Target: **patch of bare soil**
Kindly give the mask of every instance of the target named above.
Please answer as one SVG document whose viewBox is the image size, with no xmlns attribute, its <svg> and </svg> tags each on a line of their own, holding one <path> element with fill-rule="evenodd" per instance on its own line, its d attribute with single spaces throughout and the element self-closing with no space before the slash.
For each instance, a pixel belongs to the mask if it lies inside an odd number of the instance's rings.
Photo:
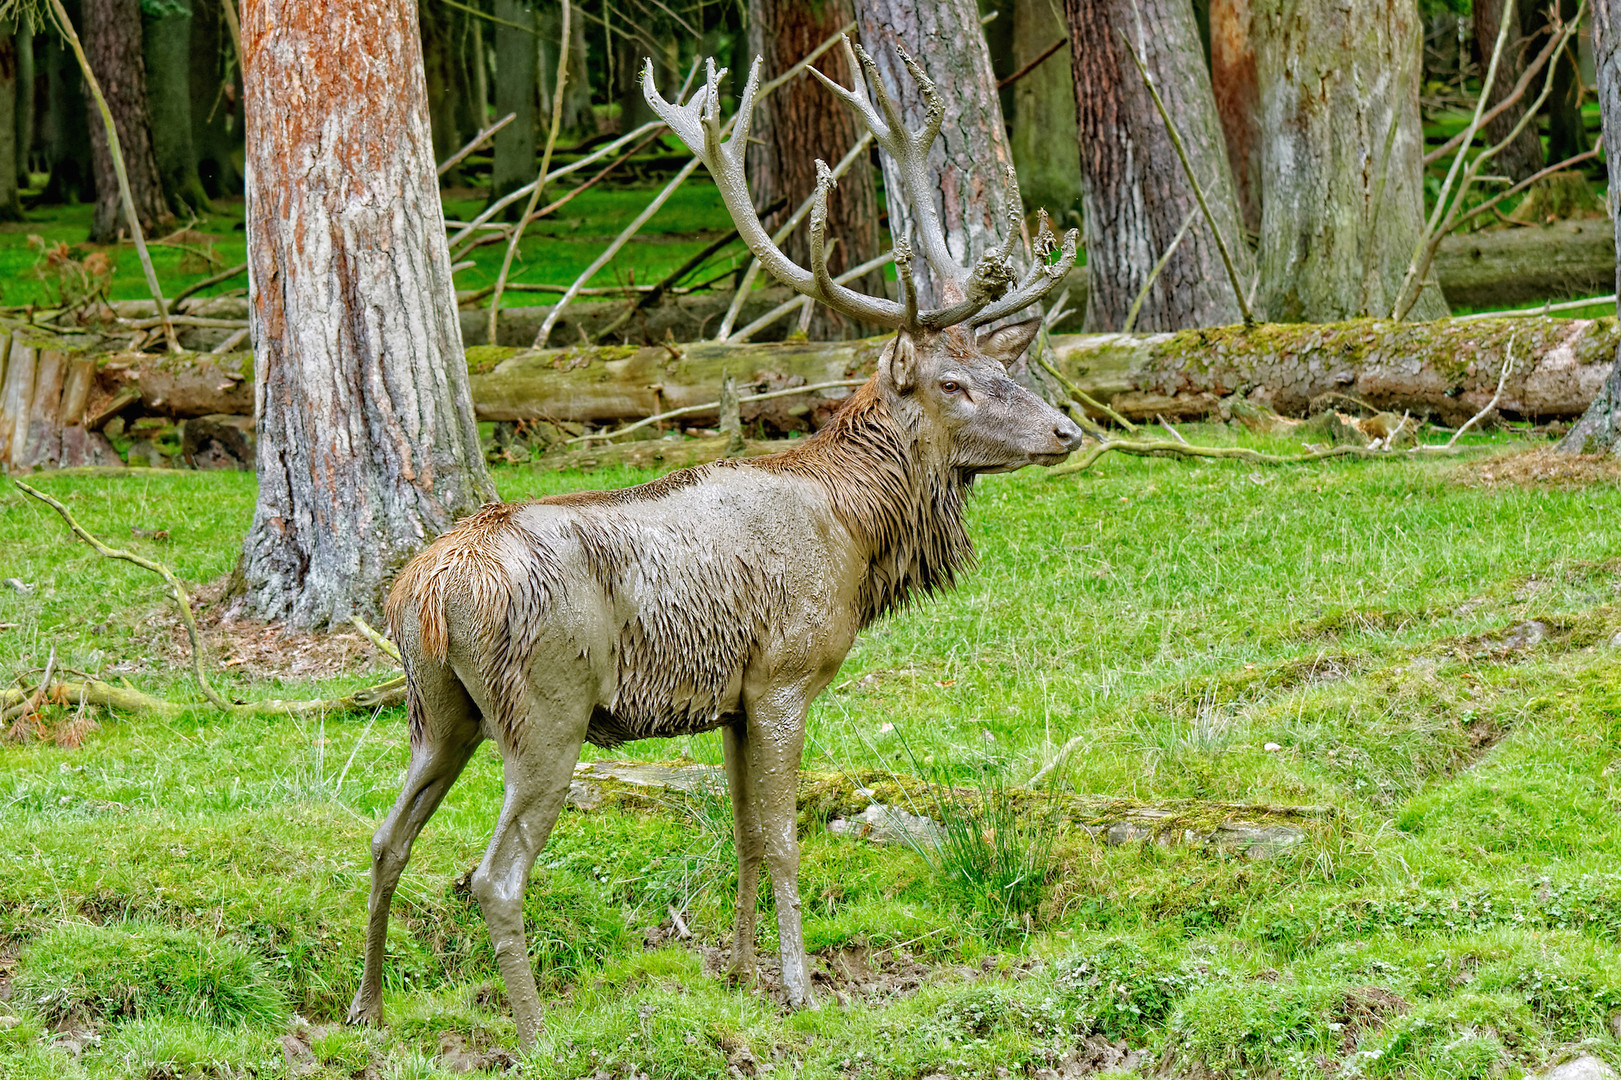
<svg viewBox="0 0 1621 1080">
<path fill-rule="evenodd" d="M 396 665 L 357 630 L 350 629 L 324 633 L 288 630 L 281 624 L 245 619 L 223 619 L 224 606 L 220 601 L 226 582 L 222 579 L 198 589 L 193 597 L 199 631 L 212 668 L 256 681 L 275 678 L 315 680 L 375 670 L 382 672 L 393 671 Z M 190 647 L 184 625 L 171 603 L 154 620 L 162 631 L 166 662 L 183 667 L 190 664 Z"/>
<path fill-rule="evenodd" d="M 858 945 L 820 950 L 810 954 L 811 979 L 817 995 L 842 1007 L 858 1001 L 873 1006 L 909 997 L 925 985 L 949 980 L 966 981 L 982 977 L 982 969 L 968 966 L 931 967 L 895 950 L 874 950 Z M 762 955 L 757 962 L 757 989 L 775 1004 L 788 1004 L 781 980 L 780 961 L 774 956 Z M 706 944 L 691 945 L 702 956 L 705 975 L 726 980 L 731 950 Z"/>
<path fill-rule="evenodd" d="M 1335 1010 L 1334 1020 L 1341 1024 L 1341 1053 L 1349 1053 L 1354 1050 L 1361 1032 L 1383 1026 L 1392 1017 L 1406 1014 L 1412 1008 L 1403 998 L 1386 988 L 1372 985 L 1347 989 Z"/>
<path fill-rule="evenodd" d="M 1460 463 L 1449 472 L 1452 483 L 1476 489 L 1517 488 L 1535 487 L 1566 490 L 1604 484 L 1615 485 L 1621 482 L 1621 458 L 1608 454 L 1562 454 L 1548 447 L 1521 452 L 1496 455 Z"/>
</svg>

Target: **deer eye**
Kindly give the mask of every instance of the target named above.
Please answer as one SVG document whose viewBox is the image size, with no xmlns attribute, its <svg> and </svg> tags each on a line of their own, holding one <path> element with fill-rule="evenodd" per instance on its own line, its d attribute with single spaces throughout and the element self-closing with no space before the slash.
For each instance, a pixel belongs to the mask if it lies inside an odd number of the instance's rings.
<svg viewBox="0 0 1621 1080">
<path fill-rule="evenodd" d="M 951 394 L 957 393 L 963 388 L 956 380 L 942 380 L 939 387 L 944 393 Z"/>
</svg>

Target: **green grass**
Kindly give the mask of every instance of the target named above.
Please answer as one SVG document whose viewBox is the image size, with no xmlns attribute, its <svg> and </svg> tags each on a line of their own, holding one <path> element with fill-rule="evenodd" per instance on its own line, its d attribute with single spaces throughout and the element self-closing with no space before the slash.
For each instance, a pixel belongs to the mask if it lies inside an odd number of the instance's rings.
<svg viewBox="0 0 1621 1080">
<path fill-rule="evenodd" d="M 759 994 L 727 985 L 685 944 L 642 945 L 674 905 L 705 947 L 725 947 L 735 875 L 726 807 L 711 794 L 651 814 L 616 809 L 564 814 L 525 898 L 532 953 L 546 993 L 546 1037 L 527 1067 L 536 1076 L 720 1077 L 770 1064 L 811 1077 L 989 1076 L 1060 1063 L 1084 1037 L 1123 1038 L 1147 1055 L 1139 1074 L 1444 1077 L 1518 1075 L 1581 1047 L 1621 1063 L 1612 1025 L 1621 1008 L 1621 681 L 1611 640 L 1621 628 L 1621 565 L 1609 525 L 1621 509 L 1621 487 L 1466 486 L 1452 461 L 1343 462 L 1292 470 L 1108 458 L 1076 480 L 1030 471 L 981 481 L 969 512 L 981 562 L 955 593 L 869 628 L 811 715 L 810 766 L 934 773 L 963 783 L 1022 784 L 1074 734 L 1084 738 L 1064 781 L 1078 790 L 1147 800 L 1216 799 L 1336 806 L 1340 818 L 1283 858 L 1262 862 L 1155 845 L 1102 846 L 1077 831 L 1058 832 L 1029 928 L 914 853 L 804 832 L 805 935 L 824 962 L 851 955 L 878 971 L 871 992 L 849 982 L 818 1012 L 785 1014 Z M 76 749 L 37 741 L 0 747 L 0 979 L 10 979 L 16 1026 L 0 1027 L 0 1075 L 25 1077 L 283 1075 L 282 1035 L 303 1039 L 314 1075 L 446 1076 L 451 1044 L 485 1053 L 514 1042 L 486 935 L 462 876 L 479 858 L 502 794 L 497 755 L 481 751 L 418 843 L 393 909 L 383 1034 L 336 1029 L 359 975 L 370 831 L 396 795 L 407 753 L 402 711 L 308 720 L 224 720 L 201 710 L 171 723 L 103 715 Z M 54 515 L 0 490 L 0 573 L 33 589 L 0 588 L 1 665 L 9 673 L 58 664 L 194 701 L 158 580 L 69 543 Z M 40 477 L 91 529 L 209 583 L 229 571 L 252 512 L 252 476 L 137 471 L 122 477 Z M 647 473 L 565 474 L 505 468 L 496 477 L 506 497 L 635 482 Z M 256 683 L 222 668 L 228 694 L 331 694 L 378 673 Z M 627 746 L 630 757 L 720 761 L 714 735 Z M 1507 648 L 1508 631 L 1531 619 L 1548 628 L 1536 647 Z M 170 530 L 168 544 L 130 538 L 129 527 Z M 1225 429 L 1201 428 L 1205 442 L 1239 438 Z M 762 949 L 775 949 L 769 898 Z"/>
</svg>

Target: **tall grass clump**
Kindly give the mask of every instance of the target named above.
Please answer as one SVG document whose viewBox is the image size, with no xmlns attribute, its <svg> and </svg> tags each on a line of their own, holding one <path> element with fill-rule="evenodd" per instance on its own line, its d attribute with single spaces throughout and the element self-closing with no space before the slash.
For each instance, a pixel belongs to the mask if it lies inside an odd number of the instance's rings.
<svg viewBox="0 0 1621 1080">
<path fill-rule="evenodd" d="M 993 933 L 1030 931 L 1041 904 L 1054 866 L 1052 853 L 1059 823 L 1055 812 L 1045 812 L 1007 787 L 1000 773 L 988 764 L 980 767 L 978 783 L 969 790 L 951 784 L 951 766 L 939 760 L 925 767 L 902 740 L 915 774 L 924 779 L 930 811 L 941 826 L 936 846 L 911 838 L 912 846 L 968 907 L 980 915 Z"/>
<path fill-rule="evenodd" d="M 279 1024 L 286 1013 L 285 996 L 262 960 L 234 941 L 151 923 L 131 922 L 105 925 L 70 923 L 55 927 L 38 936 L 20 958 L 14 982 L 14 996 L 32 1007 L 47 1021 L 182 1017 L 210 1024 Z"/>
</svg>

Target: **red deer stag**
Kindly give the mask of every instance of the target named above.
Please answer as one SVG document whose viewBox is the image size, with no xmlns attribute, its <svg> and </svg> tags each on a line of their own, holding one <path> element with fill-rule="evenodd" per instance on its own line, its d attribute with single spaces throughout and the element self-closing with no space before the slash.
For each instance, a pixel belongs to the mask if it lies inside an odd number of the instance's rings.
<svg viewBox="0 0 1621 1080">
<path fill-rule="evenodd" d="M 860 629 L 914 597 L 948 587 L 973 554 L 963 521 L 963 504 L 976 474 L 1058 462 L 1081 441 L 1080 428 L 1005 373 L 1036 333 L 1038 321 L 976 331 L 1039 300 L 1074 262 L 1075 232 L 1068 233 L 1060 260 L 1044 219 L 1034 267 L 1014 284 L 1011 239 L 968 271 L 952 263 L 930 194 L 927 155 L 944 111 L 931 83 L 907 57 L 930 110 L 922 130 L 908 131 L 862 50 L 880 114 L 868 101 L 859 74 L 854 91 L 830 83 L 903 167 L 923 255 L 947 291 L 948 307 L 918 312 L 906 240 L 895 243 L 903 300 L 862 296 L 831 281 L 825 261 L 826 168 L 811 221 L 812 268 L 797 267 L 773 244 L 751 205 L 742 167 L 759 60 L 743 93 L 734 134 L 723 144 L 714 64 L 690 105 L 670 106 L 644 75 L 646 98 L 708 167 L 748 246 L 778 279 L 857 321 L 895 328 L 874 376 L 805 444 L 772 457 L 714 462 L 633 488 L 487 506 L 435 541 L 403 570 L 388 599 L 388 629 L 401 650 L 409 689 L 410 764 L 403 792 L 375 834 L 363 979 L 348 1015 L 351 1022 L 378 1022 L 388 907 L 414 840 L 482 740 L 496 740 L 504 761 L 505 797 L 487 852 L 471 877 L 524 1046 L 534 1045 L 542 1018 L 523 928 L 522 901 L 533 863 L 553 827 L 583 743 L 611 747 L 629 740 L 721 730 L 740 868 L 731 972 L 744 979 L 754 974 L 757 885 L 762 859 L 770 871 L 778 915 L 783 985 L 792 1005 L 811 1003 L 797 887 L 796 787 L 808 705 L 833 679 Z"/>
</svg>

